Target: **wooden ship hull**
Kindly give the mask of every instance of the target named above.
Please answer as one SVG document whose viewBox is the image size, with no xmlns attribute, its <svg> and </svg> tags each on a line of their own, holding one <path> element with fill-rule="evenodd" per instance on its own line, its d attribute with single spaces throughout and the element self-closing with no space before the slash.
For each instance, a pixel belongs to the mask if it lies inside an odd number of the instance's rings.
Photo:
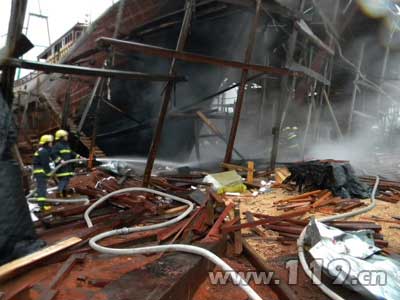
<svg viewBox="0 0 400 300">
<path fill-rule="evenodd" d="M 103 91 L 105 101 L 101 101 L 98 110 L 93 102 L 81 129 L 78 126 L 96 83 L 96 77 L 68 76 L 56 74 L 37 73 L 15 83 L 18 96 L 20 123 L 24 124 L 21 130 L 20 147 L 25 159 L 29 161 L 31 150 L 40 134 L 52 132 L 64 123 L 78 138 L 74 141 L 83 154 L 87 154 L 94 128 L 96 126 L 96 155 L 146 156 L 150 146 L 166 82 L 123 80 L 119 79 L 105 80 Z M 127 0 L 125 5 L 119 22 L 118 21 L 119 2 L 112 6 L 89 27 L 60 61 L 60 63 L 71 63 L 83 66 L 102 68 L 109 57 L 114 59 L 114 69 L 143 72 L 153 74 L 168 74 L 170 61 L 171 60 L 132 52 L 100 51 L 96 45 L 96 39 L 102 37 L 115 37 L 131 41 L 136 41 L 173 49 L 175 48 L 184 11 L 184 1 Z M 192 151 L 195 141 L 195 124 L 193 118 L 195 111 L 180 113 L 182 107 L 187 107 L 218 90 L 225 78 L 229 77 L 237 82 L 240 77 L 240 70 L 222 68 L 201 64 L 178 62 L 177 75 L 188 77 L 188 82 L 177 83 L 174 89 L 173 102 L 163 133 L 159 156 L 164 159 L 181 160 L 188 157 Z M 196 13 L 185 50 L 191 52 L 233 60 L 242 60 L 247 38 L 251 25 L 252 13 L 241 10 L 234 6 L 216 1 L 202 1 L 197 4 Z M 260 47 L 256 54 L 255 60 L 262 64 L 265 47 Z M 115 28 L 118 22 L 119 28 Z"/>
</svg>

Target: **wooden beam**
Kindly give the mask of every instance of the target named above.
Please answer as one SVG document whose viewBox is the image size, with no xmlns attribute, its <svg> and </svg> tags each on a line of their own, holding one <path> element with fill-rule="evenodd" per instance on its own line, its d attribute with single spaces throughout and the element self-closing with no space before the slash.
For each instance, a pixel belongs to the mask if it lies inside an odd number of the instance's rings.
<svg viewBox="0 0 400 300">
<path fill-rule="evenodd" d="M 304 20 L 299 20 L 295 22 L 295 27 L 302 33 L 312 42 L 318 47 L 323 50 L 329 54 L 333 56 L 335 55 L 335 51 L 327 45 L 317 36 L 316 36 L 312 30 Z"/>
<path fill-rule="evenodd" d="M 148 55 L 157 56 L 166 58 L 175 59 L 196 63 L 206 64 L 240 69 L 257 71 L 269 74 L 282 76 L 284 75 L 301 76 L 300 72 L 293 72 L 288 69 L 251 64 L 249 62 L 245 63 L 235 61 L 231 61 L 223 59 L 202 55 L 192 53 L 164 48 L 146 44 L 103 37 L 96 40 L 97 44 L 101 47 L 107 47 L 111 46 L 116 48 L 134 51 L 144 53 Z"/>
<path fill-rule="evenodd" d="M 234 146 L 239 125 L 241 112 L 244 100 L 246 89 L 246 84 L 249 72 L 249 69 L 242 69 L 242 71 L 239 89 L 237 95 L 237 100 L 235 104 L 234 112 L 232 122 L 229 138 L 225 154 L 224 163 L 230 163 L 232 158 L 232 154 Z M 250 64 L 251 60 L 256 43 L 257 27 L 258 29 L 259 24 L 261 9 L 261 0 L 256 0 L 256 10 L 251 29 L 248 43 L 245 55 L 244 64 Z"/>
<path fill-rule="evenodd" d="M 229 170 L 234 170 L 240 172 L 247 172 L 250 170 L 246 167 L 245 167 L 233 164 L 225 163 L 221 163 L 220 165 L 221 167 L 226 169 Z"/>
<path fill-rule="evenodd" d="M 274 271 L 269 268 L 265 260 L 258 254 L 256 250 L 252 248 L 248 242 L 244 238 L 243 240 L 244 254 L 251 263 L 255 267 L 258 272 L 263 272 L 266 274 L 273 274 L 271 278 L 271 283 L 279 283 L 277 284 L 271 284 L 271 288 L 276 292 L 280 299 L 285 300 L 300 300 L 296 294 L 291 288 L 283 279 L 278 277 Z"/>
<path fill-rule="evenodd" d="M 289 69 L 295 72 L 299 72 L 305 74 L 305 75 L 314 79 L 320 82 L 325 85 L 330 85 L 330 81 L 327 79 L 322 75 L 317 72 L 316 72 L 310 68 L 306 67 L 295 62 L 292 62 L 290 66 L 289 65 Z"/>
<path fill-rule="evenodd" d="M 54 73 L 69 74 L 83 76 L 90 76 L 110 78 L 115 78 L 135 80 L 164 81 L 186 81 L 185 77 L 179 77 L 172 75 L 168 75 L 170 76 L 155 74 L 149 74 L 137 72 L 126 71 L 107 69 L 92 68 L 79 66 L 60 64 L 54 64 L 39 62 L 16 59 L 7 59 L 0 61 L 0 69 L 6 69 L 9 67 L 16 68 L 20 68 L 41 71 L 48 73 Z"/>
<path fill-rule="evenodd" d="M 155 131 L 150 148 L 143 179 L 143 186 L 147 188 L 150 183 L 152 171 L 157 154 L 159 146 L 160 146 L 162 133 L 166 117 L 168 111 L 173 90 L 174 86 L 172 81 L 169 81 L 166 87 L 159 115 L 158 121 L 156 126 Z M 176 52 L 182 52 L 186 44 L 190 29 L 192 20 L 193 13 L 195 6 L 195 0 L 186 0 L 185 7 L 185 13 L 176 47 Z M 172 61 L 170 65 L 169 75 L 172 76 L 176 73 L 176 58 L 172 57 Z"/>
<path fill-rule="evenodd" d="M 52 255 L 72 246 L 77 244 L 83 240 L 77 237 L 72 237 L 68 239 L 60 242 L 54 245 L 50 246 L 28 255 L 8 263 L 0 267 L 0 283 L 11 277 L 14 273 L 23 268 L 33 264 Z"/>
</svg>

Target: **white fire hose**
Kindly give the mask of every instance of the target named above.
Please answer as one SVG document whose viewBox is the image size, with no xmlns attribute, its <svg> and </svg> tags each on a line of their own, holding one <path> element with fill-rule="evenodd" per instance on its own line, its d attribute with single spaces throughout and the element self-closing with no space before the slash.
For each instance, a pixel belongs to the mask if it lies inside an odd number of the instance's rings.
<svg viewBox="0 0 400 300">
<path fill-rule="evenodd" d="M 379 178 L 377 175 L 376 181 L 371 194 L 371 204 L 367 207 L 346 213 L 331 216 L 319 219 L 318 222 L 327 222 L 347 218 L 366 213 L 376 207 L 376 201 L 375 196 L 379 183 Z M 316 277 L 311 270 L 308 265 L 305 257 L 304 248 L 304 242 L 307 226 L 306 226 L 300 235 L 297 242 L 299 259 L 303 269 L 307 276 L 312 280 Z M 318 286 L 325 295 L 334 300 L 346 300 L 339 295 L 334 292 L 321 282 Z"/>
<path fill-rule="evenodd" d="M 239 286 L 252 300 L 263 300 L 231 267 L 220 258 L 210 251 L 200 247 L 189 245 L 174 244 L 166 245 L 141 247 L 137 248 L 111 248 L 99 245 L 97 242 L 106 238 L 113 236 L 127 234 L 135 232 L 139 232 L 156 229 L 168 226 L 176 223 L 182 220 L 190 214 L 194 207 L 192 202 L 176 196 L 145 188 L 127 188 L 116 191 L 104 196 L 91 205 L 85 212 L 84 217 L 89 228 L 93 226 L 90 216 L 91 211 L 106 200 L 113 196 L 130 192 L 146 192 L 169 198 L 188 205 L 188 208 L 180 215 L 168 221 L 158 224 L 139 227 L 122 228 L 102 233 L 91 238 L 89 242 L 90 247 L 99 252 L 114 255 L 129 255 L 155 253 L 168 251 L 169 252 L 173 251 L 184 252 L 199 255 L 206 258 L 218 266 L 225 272 L 229 274 L 235 284 Z"/>
</svg>

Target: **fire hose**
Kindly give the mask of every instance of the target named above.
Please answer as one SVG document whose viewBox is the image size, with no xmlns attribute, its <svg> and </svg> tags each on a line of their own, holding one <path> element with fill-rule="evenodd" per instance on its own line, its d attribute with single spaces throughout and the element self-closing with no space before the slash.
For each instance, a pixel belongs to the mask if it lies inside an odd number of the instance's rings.
<svg viewBox="0 0 400 300">
<path fill-rule="evenodd" d="M 371 193 L 371 204 L 367 207 L 359 209 L 355 211 L 345 213 L 337 215 L 330 216 L 317 220 L 320 222 L 327 222 L 347 218 L 366 213 L 376 207 L 376 201 L 375 196 L 379 183 L 379 178 L 377 175 L 375 184 Z M 299 259 L 303 269 L 307 276 L 312 280 L 317 277 L 311 270 L 308 265 L 305 257 L 304 248 L 304 241 L 307 228 L 306 226 L 300 235 L 297 242 Z M 334 292 L 321 282 L 318 286 L 325 295 L 334 300 L 346 300 Z"/>
<path fill-rule="evenodd" d="M 176 244 L 123 249 L 125 248 L 110 248 L 99 245 L 97 242 L 103 239 L 113 236 L 156 229 L 168 226 L 176 223 L 188 216 L 193 209 L 193 203 L 185 199 L 151 189 L 141 188 L 129 188 L 116 191 L 104 196 L 91 205 L 85 212 L 84 217 L 89 228 L 93 226 L 90 217 L 90 212 L 99 205 L 111 197 L 120 194 L 137 191 L 147 192 L 163 196 L 188 205 L 188 209 L 177 217 L 165 222 L 153 225 L 138 227 L 124 228 L 108 231 L 95 236 L 89 240 L 89 244 L 94 250 L 103 253 L 118 255 L 129 255 L 149 253 L 156 253 L 168 251 L 173 251 L 184 252 L 199 255 L 205 257 L 220 267 L 231 276 L 233 282 L 243 289 L 252 300 L 263 300 L 233 269 L 220 258 L 211 252 L 203 248 L 189 245 L 182 245 Z M 371 204 L 367 207 L 354 211 L 342 214 L 327 217 L 319 219 L 320 222 L 327 222 L 335 220 L 348 218 L 365 213 L 376 207 L 376 201 L 375 196 L 379 183 L 379 178 L 377 175 L 376 181 L 371 194 Z M 315 276 L 308 266 L 305 256 L 304 249 L 304 240 L 306 232 L 306 228 L 304 228 L 297 242 L 299 259 L 303 269 L 307 276 L 311 279 Z M 334 300 L 346 300 L 334 292 L 321 282 L 319 287 L 324 294 Z M 67 160 L 58 166 L 48 175 L 52 176 L 61 167 L 71 163 L 82 162 L 89 160 L 85 158 Z M 97 161 L 131 161 L 128 159 L 102 159 Z M 26 197 L 28 198 L 35 192 L 33 191 Z"/>
<path fill-rule="evenodd" d="M 27 198 L 28 202 L 33 203 L 59 203 L 76 204 L 81 203 L 84 205 L 86 205 L 90 203 L 89 199 L 87 198 L 63 199 L 59 199 L 55 198 L 43 200 L 39 200 L 36 198 Z"/>
<path fill-rule="evenodd" d="M 235 284 L 239 286 L 252 300 L 263 300 L 231 267 L 220 258 L 210 251 L 200 247 L 190 245 L 172 244 L 168 245 L 152 246 L 133 248 L 111 248 L 99 245 L 97 242 L 106 238 L 118 235 L 122 235 L 131 233 L 157 229 L 174 224 L 182 220 L 186 217 L 193 211 L 194 207 L 193 203 L 185 199 L 179 197 L 154 190 L 145 188 L 127 188 L 115 191 L 104 196 L 91 205 L 85 212 L 84 217 L 89 228 L 93 226 L 90 216 L 91 211 L 99 205 L 111 197 L 130 192 L 145 192 L 154 194 L 174 200 L 188 205 L 188 208 L 180 215 L 168 221 L 157 224 L 139 227 L 122 228 L 105 232 L 92 237 L 89 241 L 90 248 L 102 253 L 116 255 L 127 255 L 144 254 L 175 251 L 189 253 L 199 255 L 206 258 L 218 266 L 225 272 L 229 274 Z"/>
<path fill-rule="evenodd" d="M 233 269 L 219 257 L 210 251 L 200 247 L 189 245 L 174 244 L 157 246 L 151 246 L 125 249 L 123 248 L 109 248 L 100 245 L 96 242 L 112 236 L 128 234 L 135 232 L 139 232 L 161 228 L 174 224 L 182 220 L 186 217 L 194 210 L 194 204 L 190 201 L 176 196 L 150 189 L 144 188 L 126 188 L 109 193 L 96 201 L 85 211 L 84 218 L 89 228 L 93 226 L 90 216 L 91 211 L 99 205 L 111 197 L 121 194 L 138 191 L 151 193 L 177 201 L 188 205 L 188 208 L 180 215 L 168 221 L 153 225 L 138 227 L 123 228 L 109 231 L 96 235 L 89 240 L 89 244 L 91 248 L 99 252 L 116 255 L 129 255 L 142 254 L 177 251 L 199 255 L 206 258 L 218 266 L 225 272 L 229 274 L 235 284 L 239 286 L 252 300 L 263 300 Z M 58 169 L 68 164 L 88 161 L 87 157 L 65 161 L 53 169 L 49 175 L 50 177 L 54 175 Z M 112 159 L 103 158 L 95 160 L 102 162 L 117 161 L 122 161 L 127 162 L 136 160 L 122 159 Z M 35 191 L 33 189 L 27 197 L 28 201 Z M 63 203 L 72 203 L 66 199 Z"/>
</svg>

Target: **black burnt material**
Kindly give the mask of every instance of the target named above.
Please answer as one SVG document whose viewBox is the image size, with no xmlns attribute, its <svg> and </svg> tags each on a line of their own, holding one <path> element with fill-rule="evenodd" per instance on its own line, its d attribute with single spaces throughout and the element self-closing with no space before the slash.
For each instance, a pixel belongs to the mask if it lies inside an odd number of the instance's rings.
<svg viewBox="0 0 400 300">
<path fill-rule="evenodd" d="M 336 196 L 344 198 L 358 198 L 362 199 L 369 198 L 370 195 L 368 186 L 359 180 L 349 162 L 335 161 L 331 160 L 325 161 L 316 160 L 318 161 L 313 161 L 291 164 L 287 166 L 291 174 L 285 181 L 285 183 L 294 181 L 301 191 L 320 189 L 329 189 Z"/>
<path fill-rule="evenodd" d="M 28 254 L 44 246 L 43 242 L 37 239 L 37 238 L 28 207 L 24 194 L 21 171 L 16 162 L 12 160 L 11 149 L 16 142 L 17 132 L 10 108 L 0 92 L 0 189 L 0 197 L 1 201 L 0 218 L 0 265 L 14 259 Z"/>
</svg>

